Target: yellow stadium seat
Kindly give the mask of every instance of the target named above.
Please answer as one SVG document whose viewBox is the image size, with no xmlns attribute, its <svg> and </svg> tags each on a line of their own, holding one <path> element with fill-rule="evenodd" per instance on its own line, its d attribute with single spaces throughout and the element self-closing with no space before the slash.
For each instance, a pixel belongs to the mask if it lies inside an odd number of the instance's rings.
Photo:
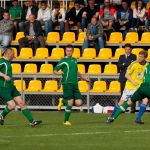
<svg viewBox="0 0 150 150">
<path fill-rule="evenodd" d="M 33 64 L 29 63 L 31 64 L 26 64 L 24 68 L 24 73 L 29 74 L 33 74 L 37 73 L 37 65 L 35 64 Z"/>
<path fill-rule="evenodd" d="M 123 48 L 117 48 L 115 52 L 115 56 L 111 58 L 114 59 L 119 59 L 120 55 L 126 54 L 125 53 L 125 49 Z"/>
<path fill-rule="evenodd" d="M 103 48 L 101 49 L 100 49 L 98 57 L 95 58 L 97 59 L 111 59 L 112 55 L 112 49 L 110 48 Z"/>
<path fill-rule="evenodd" d="M 40 92 L 42 89 L 42 84 L 40 80 L 31 80 L 29 83 L 29 85 L 26 91 L 29 92 Z"/>
<path fill-rule="evenodd" d="M 139 40 L 138 33 L 136 32 L 129 32 L 126 34 L 125 41 L 121 42 L 124 43 L 132 43 L 130 44 L 134 43 L 137 43 Z"/>
<path fill-rule="evenodd" d="M 146 11 L 147 13 L 150 7 L 150 0 L 149 2 L 147 2 L 146 7 Z"/>
<path fill-rule="evenodd" d="M 79 33 L 77 41 L 75 41 L 75 44 L 83 44 L 84 42 L 84 40 L 86 36 L 86 32 L 83 32 Z"/>
<path fill-rule="evenodd" d="M 73 32 L 65 32 L 63 35 L 62 41 L 58 42 L 61 43 L 71 43 L 75 42 L 75 33 Z"/>
<path fill-rule="evenodd" d="M 106 84 L 106 82 L 104 81 L 95 81 L 93 87 L 94 88 L 89 91 L 92 92 L 105 92 L 107 87 Z"/>
<path fill-rule="evenodd" d="M 33 56 L 33 52 L 32 48 L 22 48 L 20 52 L 20 55 L 16 58 L 19 59 L 31 59 Z"/>
<path fill-rule="evenodd" d="M 11 41 L 11 44 L 18 44 L 18 40 L 21 38 L 25 37 L 24 32 L 18 32 L 16 35 L 16 36 L 15 40 Z"/>
<path fill-rule="evenodd" d="M 132 54 L 135 54 L 138 58 L 139 52 L 143 50 L 143 48 L 133 48 L 132 50 Z"/>
<path fill-rule="evenodd" d="M 84 49 L 82 56 L 82 57 L 78 58 L 81 59 L 95 59 L 96 55 L 96 49 L 94 48 L 88 48 Z"/>
<path fill-rule="evenodd" d="M 58 88 L 57 92 L 63 92 L 63 89 L 62 84 L 59 89 Z"/>
<path fill-rule="evenodd" d="M 80 92 L 88 92 L 88 83 L 85 81 L 79 81 L 78 84 Z"/>
<path fill-rule="evenodd" d="M 21 73 L 21 64 L 17 63 L 13 63 L 12 65 L 11 63 L 12 68 L 12 72 L 13 74 L 17 74 Z"/>
<path fill-rule="evenodd" d="M 72 57 L 76 58 L 76 59 L 80 58 L 80 49 L 78 48 L 74 48 L 74 51 Z"/>
<path fill-rule="evenodd" d="M 150 42 L 150 32 L 145 32 L 142 34 L 141 41 L 140 41 L 137 43 L 146 44 L 146 43 L 149 44 Z"/>
<path fill-rule="evenodd" d="M 12 50 L 13 48 L 14 54 L 14 58 L 18 57 L 17 56 L 17 49 L 15 47 L 11 47 Z"/>
<path fill-rule="evenodd" d="M 24 80 L 14 80 L 14 84 L 19 92 L 21 92 L 26 90 L 26 84 Z"/>
<path fill-rule="evenodd" d="M 60 37 L 59 32 L 49 32 L 47 36 L 46 43 L 50 44 L 51 43 L 58 43 L 60 41 Z"/>
<path fill-rule="evenodd" d="M 120 82 L 116 81 L 111 81 L 109 87 L 108 91 L 105 92 L 116 92 L 116 93 L 120 92 Z"/>
<path fill-rule="evenodd" d="M 85 74 L 85 65 L 83 64 L 78 64 L 78 72 L 82 74 Z"/>
<path fill-rule="evenodd" d="M 0 47 L 0 59 L 2 56 L 2 52 Z"/>
<path fill-rule="evenodd" d="M 97 64 L 91 64 L 90 66 L 89 64 L 88 73 L 89 74 L 96 74 L 94 75 L 98 74 L 101 74 L 101 65 Z"/>
<path fill-rule="evenodd" d="M 38 73 L 47 74 L 53 74 L 53 65 L 51 64 L 42 64 L 40 68 L 40 72 Z"/>
<path fill-rule="evenodd" d="M 133 10 L 136 6 L 135 5 L 136 1 L 133 1 L 131 4 L 130 8 Z"/>
<path fill-rule="evenodd" d="M 113 64 L 107 64 L 106 66 L 105 64 L 104 73 L 105 74 L 117 74 L 118 73 L 117 69 L 117 65 Z"/>
<path fill-rule="evenodd" d="M 58 88 L 58 86 L 57 81 L 53 80 L 49 80 L 45 82 L 45 85 L 43 90 L 41 91 L 46 92 L 57 92 Z"/>
<path fill-rule="evenodd" d="M 37 48 L 35 56 L 32 58 L 39 59 L 43 59 L 48 58 L 49 55 L 48 48 Z"/>
<path fill-rule="evenodd" d="M 122 33 L 120 32 L 112 32 L 110 36 L 110 37 L 109 41 L 106 41 L 107 44 L 111 44 L 116 43 L 114 44 L 121 43 L 122 43 L 123 39 Z"/>
<path fill-rule="evenodd" d="M 65 54 L 64 53 L 64 49 L 62 48 L 53 48 L 52 52 L 50 57 L 47 58 L 52 59 L 59 59 L 64 58 Z"/>
</svg>

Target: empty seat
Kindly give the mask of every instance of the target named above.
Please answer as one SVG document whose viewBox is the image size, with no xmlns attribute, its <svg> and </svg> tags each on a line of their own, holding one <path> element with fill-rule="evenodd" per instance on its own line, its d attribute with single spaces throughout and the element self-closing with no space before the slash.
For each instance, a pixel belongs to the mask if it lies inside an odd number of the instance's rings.
<svg viewBox="0 0 150 150">
<path fill-rule="evenodd" d="M 132 1 L 130 8 L 133 10 L 136 6 L 135 3 L 136 5 L 136 1 Z"/>
<path fill-rule="evenodd" d="M 40 92 L 42 89 L 42 84 L 40 80 L 31 80 L 29 83 L 28 87 L 26 91 L 29 92 Z"/>
<path fill-rule="evenodd" d="M 51 64 L 42 64 L 40 68 L 40 73 L 45 74 L 53 74 L 53 65 Z"/>
<path fill-rule="evenodd" d="M 111 44 L 116 43 L 114 44 L 121 43 L 122 43 L 123 39 L 122 33 L 120 32 L 112 32 L 110 36 L 110 37 L 109 41 L 106 42 L 107 44 Z"/>
<path fill-rule="evenodd" d="M 81 59 L 94 59 L 96 56 L 96 49 L 94 48 L 88 48 L 84 49 L 82 56 L 82 57 L 79 58 Z"/>
<path fill-rule="evenodd" d="M 125 49 L 123 48 L 117 48 L 115 52 L 115 56 L 111 58 L 114 59 L 119 59 L 120 55 L 126 54 L 125 53 Z"/>
<path fill-rule="evenodd" d="M 12 65 L 11 63 L 12 68 L 12 72 L 13 74 L 17 74 L 21 73 L 21 64 L 17 63 L 13 63 Z"/>
<path fill-rule="evenodd" d="M 58 42 L 61 43 L 69 43 L 67 44 L 74 42 L 75 42 L 75 33 L 73 32 L 65 32 L 63 35 L 62 41 Z"/>
<path fill-rule="evenodd" d="M 2 56 L 2 51 L 0 47 L 0 59 Z"/>
<path fill-rule="evenodd" d="M 64 49 L 62 48 L 53 48 L 52 50 L 51 57 L 50 55 L 49 59 L 59 59 L 64 58 L 65 53 L 64 55 Z"/>
<path fill-rule="evenodd" d="M 137 43 L 139 41 L 138 34 L 137 32 L 129 32 L 126 34 L 125 41 L 122 42 L 124 43 Z"/>
<path fill-rule="evenodd" d="M 85 74 L 85 65 L 83 64 L 78 64 L 78 72 L 82 74 Z"/>
<path fill-rule="evenodd" d="M 88 73 L 89 74 L 96 74 L 94 75 L 98 74 L 101 74 L 101 65 L 97 64 L 91 64 L 90 66 L 89 64 Z"/>
<path fill-rule="evenodd" d="M 24 68 L 24 73 L 30 74 L 34 74 L 37 73 L 37 65 L 35 64 L 33 64 L 29 63 L 31 64 L 26 64 Z"/>
<path fill-rule="evenodd" d="M 113 64 L 107 64 L 106 66 L 105 64 L 104 73 L 105 74 L 117 74 L 118 70 L 117 72 L 117 65 Z"/>
<path fill-rule="evenodd" d="M 11 41 L 11 44 L 18 44 L 18 41 L 19 39 L 24 37 L 24 35 L 25 37 L 24 32 L 18 32 L 16 35 L 16 36 L 15 40 Z"/>
<path fill-rule="evenodd" d="M 17 54 L 17 48 L 13 47 L 10 48 L 13 49 L 14 53 L 14 57 L 15 59 L 18 55 Z"/>
<path fill-rule="evenodd" d="M 46 43 L 50 44 L 53 43 L 58 43 L 60 41 L 60 37 L 59 32 L 49 32 L 47 36 Z"/>
<path fill-rule="evenodd" d="M 143 50 L 143 48 L 133 48 L 132 50 L 132 54 L 135 54 L 138 58 L 139 52 Z"/>
<path fill-rule="evenodd" d="M 141 41 L 140 41 L 137 43 L 146 44 L 146 43 L 149 44 L 150 42 L 150 32 L 145 32 L 142 34 Z"/>
<path fill-rule="evenodd" d="M 35 56 L 32 58 L 39 59 L 43 59 L 48 58 L 49 55 L 48 48 L 37 48 Z"/>
<path fill-rule="evenodd" d="M 112 55 L 112 49 L 110 48 L 103 48 L 101 49 L 100 49 L 98 57 L 95 58 L 97 59 L 111 59 Z"/>
<path fill-rule="evenodd" d="M 57 81 L 53 80 L 49 80 L 45 82 L 45 85 L 43 90 L 41 91 L 46 92 L 57 92 L 58 88 L 58 86 Z"/>
<path fill-rule="evenodd" d="M 83 44 L 84 42 L 84 40 L 86 36 L 86 32 L 83 32 L 79 33 L 77 41 L 75 41 L 75 44 Z"/>
<path fill-rule="evenodd" d="M 111 81 L 109 87 L 109 88 L 107 92 L 120 92 L 120 82 L 116 81 Z"/>
<path fill-rule="evenodd" d="M 106 82 L 104 81 L 95 81 L 93 87 L 90 91 L 91 92 L 105 92 L 107 87 L 106 84 Z"/>
<path fill-rule="evenodd" d="M 88 83 L 85 81 L 79 81 L 78 84 L 80 92 L 88 92 Z"/>
<path fill-rule="evenodd" d="M 76 58 L 76 59 L 80 58 L 80 49 L 78 48 L 74 48 L 74 51 L 72 57 Z"/>
<path fill-rule="evenodd" d="M 31 59 L 33 56 L 33 52 L 32 48 L 22 48 L 20 52 L 20 55 L 16 58 L 19 59 Z"/>
<path fill-rule="evenodd" d="M 26 90 L 26 84 L 24 80 L 14 80 L 14 84 L 19 92 L 21 92 Z"/>
</svg>

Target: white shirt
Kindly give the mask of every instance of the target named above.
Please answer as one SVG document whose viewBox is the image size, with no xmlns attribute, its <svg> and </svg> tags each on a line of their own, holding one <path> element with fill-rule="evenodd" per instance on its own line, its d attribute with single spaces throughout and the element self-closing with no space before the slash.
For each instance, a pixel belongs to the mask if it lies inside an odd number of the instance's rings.
<svg viewBox="0 0 150 150">
<path fill-rule="evenodd" d="M 50 8 L 47 7 L 44 11 L 42 8 L 38 10 L 38 13 L 37 20 L 43 20 L 44 21 L 52 19 L 51 18 L 51 12 Z"/>
<path fill-rule="evenodd" d="M 133 18 L 139 18 L 143 20 L 147 19 L 146 18 L 145 16 L 146 12 L 146 9 L 144 8 L 140 11 L 135 8 L 134 7 L 133 14 Z M 143 19 L 143 17 L 144 17 L 144 18 Z"/>
<path fill-rule="evenodd" d="M 57 20 L 60 21 L 58 22 L 65 21 L 66 14 L 64 8 L 61 8 L 59 12 L 60 12 L 61 15 L 62 13 L 62 18 Z M 55 8 L 52 12 L 52 20 L 55 19 L 55 14 L 54 16 L 55 10 Z"/>
<path fill-rule="evenodd" d="M 28 7 L 26 18 L 26 20 L 28 20 L 30 15 L 31 15 L 31 11 L 32 7 Z"/>
</svg>

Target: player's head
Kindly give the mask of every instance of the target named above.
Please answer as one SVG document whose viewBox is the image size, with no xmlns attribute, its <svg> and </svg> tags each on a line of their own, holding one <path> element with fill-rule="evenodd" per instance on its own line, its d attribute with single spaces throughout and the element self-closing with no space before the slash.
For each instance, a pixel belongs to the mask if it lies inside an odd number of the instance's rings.
<svg viewBox="0 0 150 150">
<path fill-rule="evenodd" d="M 146 61 L 147 56 L 148 58 L 148 52 L 144 50 L 143 50 L 139 52 L 138 59 L 139 63 L 147 62 Z"/>
<path fill-rule="evenodd" d="M 74 51 L 74 47 L 71 45 L 67 45 L 65 49 L 66 56 L 68 57 L 72 57 Z"/>
<path fill-rule="evenodd" d="M 125 44 L 125 48 L 124 46 L 125 50 L 125 53 L 128 54 L 126 55 L 131 54 L 132 48 L 131 44 Z"/>
<path fill-rule="evenodd" d="M 8 59 L 10 61 L 12 61 L 14 57 L 14 50 L 10 48 L 7 48 L 4 53 L 4 57 Z"/>
</svg>

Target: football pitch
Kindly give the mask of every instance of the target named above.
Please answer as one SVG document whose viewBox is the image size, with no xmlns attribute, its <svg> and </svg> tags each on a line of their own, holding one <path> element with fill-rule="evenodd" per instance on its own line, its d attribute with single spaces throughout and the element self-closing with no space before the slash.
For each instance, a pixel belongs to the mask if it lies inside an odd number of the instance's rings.
<svg viewBox="0 0 150 150">
<path fill-rule="evenodd" d="M 50 112 L 33 112 L 34 117 L 43 121 L 43 124 L 37 127 L 30 127 L 27 123 L 25 119 L 20 112 L 14 112 L 8 115 L 5 121 L 5 125 L 0 127 L 0 150 L 134 150 L 132 149 L 141 150 L 150 150 L 150 114 L 145 114 L 143 118 L 146 124 L 142 125 L 138 125 L 134 123 L 135 118 L 135 114 L 124 114 L 119 118 L 113 124 L 109 125 L 105 124 L 106 119 L 107 115 L 97 114 L 90 114 L 78 112 L 73 112 L 70 120 L 73 126 L 69 127 L 63 126 L 62 121 L 63 123 L 63 112 L 48 111 Z"/>
</svg>

